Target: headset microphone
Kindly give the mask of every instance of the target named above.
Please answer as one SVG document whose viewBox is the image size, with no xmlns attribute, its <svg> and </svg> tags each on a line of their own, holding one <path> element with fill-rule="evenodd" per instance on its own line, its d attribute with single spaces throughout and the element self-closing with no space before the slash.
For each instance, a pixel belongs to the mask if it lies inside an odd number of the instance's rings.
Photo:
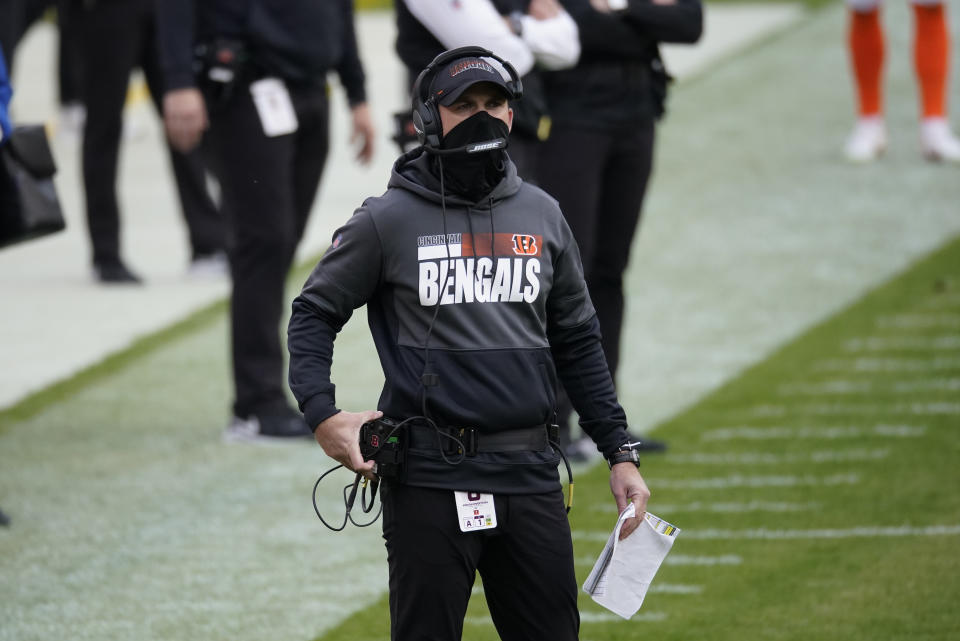
<svg viewBox="0 0 960 641">
<path fill-rule="evenodd" d="M 487 141 L 477 142 L 455 148 L 445 149 L 424 145 L 427 152 L 438 156 L 443 156 L 464 153 L 470 154 L 505 149 L 508 145 L 507 139 L 502 137 Z"/>
</svg>

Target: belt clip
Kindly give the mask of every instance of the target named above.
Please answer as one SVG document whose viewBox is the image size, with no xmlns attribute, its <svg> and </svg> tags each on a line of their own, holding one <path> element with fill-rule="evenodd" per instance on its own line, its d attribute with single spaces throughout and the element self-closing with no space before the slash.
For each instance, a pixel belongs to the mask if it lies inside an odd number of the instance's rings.
<svg viewBox="0 0 960 641">
<path fill-rule="evenodd" d="M 556 443 L 559 443 L 559 433 L 560 429 L 558 424 L 554 423 L 548 423 L 546 428 L 548 443 L 548 445 Z"/>
<path fill-rule="evenodd" d="M 464 449 L 460 451 L 466 456 L 475 456 L 478 448 L 478 434 L 476 429 L 472 427 L 462 428 L 459 431 L 459 436 Z"/>
</svg>

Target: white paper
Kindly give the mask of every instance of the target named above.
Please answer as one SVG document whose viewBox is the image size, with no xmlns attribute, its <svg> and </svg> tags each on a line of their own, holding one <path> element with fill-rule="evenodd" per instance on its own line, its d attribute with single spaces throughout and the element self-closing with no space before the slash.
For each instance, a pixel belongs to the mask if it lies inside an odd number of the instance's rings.
<svg viewBox="0 0 960 641">
<path fill-rule="evenodd" d="M 628 619 L 639 610 L 649 587 L 663 560 L 669 551 L 680 529 L 647 512 L 641 525 L 623 541 L 618 540 L 620 531 L 625 520 L 635 516 L 635 506 L 631 502 L 620 516 L 614 529 L 583 587 L 584 591 L 592 596 L 594 601 L 622 617 Z"/>
<path fill-rule="evenodd" d="M 278 78 L 265 78 L 250 84 L 250 90 L 266 137 L 274 137 L 294 133 L 298 128 L 298 122 L 289 93 L 283 81 Z"/>
</svg>

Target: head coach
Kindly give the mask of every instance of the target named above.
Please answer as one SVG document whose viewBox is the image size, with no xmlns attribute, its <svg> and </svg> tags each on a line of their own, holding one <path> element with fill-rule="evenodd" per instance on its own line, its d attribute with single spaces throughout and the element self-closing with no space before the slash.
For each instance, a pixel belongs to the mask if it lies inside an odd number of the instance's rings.
<svg viewBox="0 0 960 641">
<path fill-rule="evenodd" d="M 521 82 L 512 66 L 483 48 L 466 47 L 442 53 L 420 74 L 413 88 L 413 117 L 422 144 L 396 160 L 386 193 L 366 200 L 337 232 L 294 303 L 288 331 L 291 387 L 320 445 L 332 458 L 370 478 L 376 473 L 375 462 L 364 460 L 358 442 L 363 424 L 386 423 L 402 447 L 402 472 L 382 479 L 383 533 L 388 553 L 392 639 L 461 639 L 464 617 L 476 573 L 480 574 L 493 620 L 502 639 L 575 640 L 579 629 L 572 543 L 558 471 L 561 456 L 554 441 L 557 376 L 583 418 L 582 424 L 611 464 L 610 484 L 619 510 L 633 501 L 642 516 L 649 496 L 628 440 L 625 414 L 617 399 L 601 347 L 597 318 L 586 289 L 576 244 L 554 199 L 521 180 L 505 149 L 513 115 L 510 103 L 522 94 Z M 377 411 L 348 412 L 338 409 L 330 376 L 335 336 L 356 308 L 364 305 L 385 377 Z M 636 529 L 641 515 L 627 524 L 626 535 Z"/>
</svg>

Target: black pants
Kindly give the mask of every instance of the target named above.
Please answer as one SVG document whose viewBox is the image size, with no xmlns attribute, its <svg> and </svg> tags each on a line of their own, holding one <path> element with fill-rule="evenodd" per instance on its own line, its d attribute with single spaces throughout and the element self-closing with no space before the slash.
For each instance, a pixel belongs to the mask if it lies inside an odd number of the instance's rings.
<svg viewBox="0 0 960 641">
<path fill-rule="evenodd" d="M 44 12 L 52 6 L 56 6 L 59 35 L 58 62 L 58 81 L 60 105 L 81 101 L 81 42 L 71 17 L 82 8 L 82 0 L 0 0 L 0 45 L 7 63 L 8 72 L 12 74 L 16 49 L 20 41 L 32 25 L 43 16 Z"/>
<path fill-rule="evenodd" d="M 453 491 L 392 484 L 383 488 L 383 533 L 388 554 L 392 641 L 455 641 L 463 637 L 463 621 L 477 571 L 482 579 L 485 596 L 497 631 L 504 641 L 539 640 L 574 641 L 578 638 L 579 618 L 571 536 L 561 490 L 545 494 L 495 496 L 498 528 L 471 533 L 460 532 Z"/>
<path fill-rule="evenodd" d="M 276 137 L 265 136 L 248 87 L 238 84 L 225 104 L 209 105 L 211 125 L 204 142 L 211 166 L 220 182 L 223 210 L 227 217 L 229 251 L 233 284 L 231 304 L 232 348 L 235 391 L 234 413 L 241 417 L 286 406 L 280 324 L 283 311 L 285 282 L 307 222 L 326 160 L 328 148 L 328 101 L 324 87 L 289 88 L 300 127 L 295 133 Z"/>
<path fill-rule="evenodd" d="M 653 121 L 609 132 L 556 126 L 547 140 L 541 144 L 538 170 L 539 186 L 556 198 L 578 244 L 589 292 L 597 313 L 602 335 L 602 347 L 614 381 L 619 362 L 621 334 L 624 311 L 623 278 L 640 215 L 647 184 L 652 169 L 655 129 Z M 571 409 L 565 395 L 561 399 L 560 423 L 562 430 L 569 422 Z"/>
<path fill-rule="evenodd" d="M 82 155 L 87 218 L 93 249 L 93 263 L 102 264 L 120 260 L 120 217 L 116 189 L 116 182 L 123 113 L 130 73 L 137 65 L 143 69 L 149 89 L 159 112 L 163 89 L 154 21 L 152 0 L 99 1 L 73 13 L 83 50 L 83 101 L 87 109 Z M 224 234 L 222 216 L 207 192 L 204 167 L 199 151 L 183 155 L 170 147 L 170 156 L 194 257 L 224 249 Z"/>
</svg>

